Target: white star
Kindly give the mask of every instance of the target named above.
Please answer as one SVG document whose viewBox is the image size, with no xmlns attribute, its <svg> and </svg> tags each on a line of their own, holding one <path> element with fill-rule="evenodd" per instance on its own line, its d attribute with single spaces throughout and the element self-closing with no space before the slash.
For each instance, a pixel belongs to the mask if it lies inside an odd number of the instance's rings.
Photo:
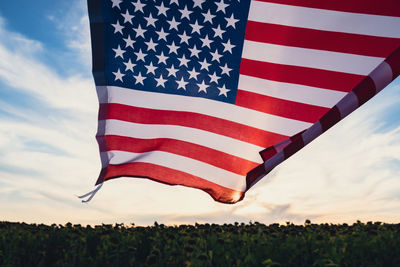
<svg viewBox="0 0 400 267">
<path fill-rule="evenodd" d="M 186 90 L 186 84 L 188 84 L 188 82 L 185 82 L 183 76 L 180 81 L 176 81 L 178 85 L 178 87 L 177 89 L 183 88 L 182 89 Z"/>
<path fill-rule="evenodd" d="M 225 63 L 225 66 L 221 67 L 220 65 L 220 67 L 222 71 L 221 75 L 226 74 L 227 76 L 231 76 L 230 75 L 229 73 L 232 69 L 227 66 L 227 63 Z"/>
<path fill-rule="evenodd" d="M 147 70 L 146 74 L 151 73 L 154 75 L 155 75 L 155 70 L 158 68 L 154 66 L 153 65 L 151 61 L 149 65 L 145 65 L 145 66 L 147 69 Z"/>
<path fill-rule="evenodd" d="M 161 86 L 164 88 L 165 88 L 165 83 L 167 80 L 168 79 L 163 79 L 162 75 L 160 73 L 160 77 L 159 78 L 155 78 L 155 79 L 157 82 L 157 83 L 156 87 Z"/>
<path fill-rule="evenodd" d="M 210 78 L 210 83 L 215 82 L 218 86 L 218 81 L 220 78 L 221 77 L 217 76 L 215 72 L 211 75 L 210 74 L 208 75 Z"/>
<path fill-rule="evenodd" d="M 191 71 L 188 71 L 188 72 L 190 75 L 189 79 L 193 78 L 193 79 L 197 80 L 197 76 L 199 75 L 199 72 L 196 71 L 194 66 Z"/>
<path fill-rule="evenodd" d="M 163 53 L 162 51 L 160 55 L 156 55 L 156 56 L 159 60 L 158 64 L 163 63 L 166 65 L 167 64 L 166 61 L 168 58 L 169 57 L 166 57 Z"/>
<path fill-rule="evenodd" d="M 192 28 L 192 33 L 197 32 L 199 35 L 200 33 L 200 29 L 204 27 L 200 25 L 199 25 L 197 21 L 197 19 L 194 24 L 189 24 Z"/>
<path fill-rule="evenodd" d="M 115 58 L 120 57 L 123 59 L 123 55 L 125 52 L 125 50 L 123 50 L 119 47 L 121 46 L 119 44 L 117 49 L 113 49 L 113 50 L 115 53 Z"/>
<path fill-rule="evenodd" d="M 188 67 L 187 63 L 191 60 L 187 59 L 186 59 L 185 55 L 182 55 L 182 57 L 177 59 L 180 61 L 180 65 L 179 66 L 185 65 L 184 66 Z"/>
<path fill-rule="evenodd" d="M 190 21 L 190 14 L 194 12 L 193 11 L 189 11 L 187 8 L 187 6 L 185 6 L 183 10 L 178 10 L 180 11 L 182 15 L 181 14 L 181 19 L 186 18 Z"/>
<path fill-rule="evenodd" d="M 167 38 L 166 37 L 169 33 L 164 32 L 163 28 L 162 27 L 160 31 L 156 31 L 156 32 L 158 35 L 158 40 L 162 39 L 166 41 L 167 41 Z"/>
<path fill-rule="evenodd" d="M 235 30 L 235 22 L 236 24 L 239 20 L 240 19 L 235 19 L 233 13 L 232 14 L 230 18 L 225 18 L 225 19 L 227 22 L 226 28 L 229 28 L 227 27 L 232 26 Z"/>
<path fill-rule="evenodd" d="M 206 60 L 205 58 L 203 62 L 198 62 L 201 66 L 200 70 L 205 69 L 208 71 L 208 68 L 211 64 L 206 61 Z"/>
<path fill-rule="evenodd" d="M 216 15 L 212 15 L 210 12 L 210 11 L 209 9 L 207 13 L 202 13 L 202 14 L 204 17 L 204 23 L 207 22 L 211 22 L 209 23 L 213 24 L 213 21 L 212 21 L 215 16 Z"/>
<path fill-rule="evenodd" d="M 124 26 L 120 25 L 118 19 L 116 24 L 111 24 L 114 28 L 114 34 L 118 32 L 122 34 L 121 35 L 123 34 L 122 29 L 123 31 Z"/>
<path fill-rule="evenodd" d="M 119 9 L 121 8 L 119 6 L 122 1 L 123 0 L 111 0 L 112 2 L 112 8 L 117 7 Z"/>
<path fill-rule="evenodd" d="M 193 48 L 189 48 L 189 49 L 191 53 L 190 57 L 191 55 L 191 57 L 195 56 L 195 57 L 199 58 L 198 54 L 202 51 L 200 50 L 198 50 L 194 44 Z"/>
<path fill-rule="evenodd" d="M 233 48 L 237 45 L 232 45 L 229 39 L 226 43 L 222 43 L 222 44 L 224 47 L 223 53 L 224 52 L 226 51 L 232 54 L 232 48 Z"/>
<path fill-rule="evenodd" d="M 170 3 L 171 6 L 174 2 L 178 7 L 179 5 L 179 0 L 171 0 Z"/>
<path fill-rule="evenodd" d="M 157 19 L 153 18 L 151 14 L 151 12 L 148 17 L 144 17 L 144 18 L 147 22 L 146 26 L 148 27 L 150 25 L 154 27 L 156 27 L 155 25 L 155 21 L 156 23 Z"/>
<path fill-rule="evenodd" d="M 165 15 L 163 16 L 167 17 L 167 14 L 166 13 L 169 8 L 166 8 L 163 3 L 162 1 L 160 6 L 156 6 L 157 10 L 158 8 L 158 14 L 156 15 L 160 16 L 160 14 Z"/>
<path fill-rule="evenodd" d="M 213 41 L 209 39 L 209 38 L 206 34 L 205 38 L 200 38 L 200 39 L 202 42 L 202 47 L 207 46 L 209 48 L 211 48 L 211 46 L 210 46 Z"/>
<path fill-rule="evenodd" d="M 166 68 L 167 71 L 168 69 L 168 76 L 172 76 L 176 77 L 176 72 L 180 69 L 175 69 L 174 65 L 172 65 L 171 68 Z"/>
<path fill-rule="evenodd" d="M 223 96 L 227 97 L 227 93 L 231 90 L 227 89 L 226 88 L 224 84 L 222 87 L 218 87 L 219 92 L 220 90 L 219 95 L 225 95 Z"/>
<path fill-rule="evenodd" d="M 218 37 L 217 36 L 221 38 L 222 39 L 223 39 L 222 34 L 225 33 L 225 30 L 223 30 L 219 27 L 221 26 L 219 24 L 218 26 L 215 30 L 213 27 L 214 35 L 214 37 Z"/>
<path fill-rule="evenodd" d="M 215 52 L 211 52 L 210 54 L 212 55 L 212 61 L 215 61 L 213 60 L 220 62 L 220 58 L 223 56 L 217 52 L 219 51 L 216 49 Z"/>
<path fill-rule="evenodd" d="M 131 25 L 132 23 L 132 19 L 134 16 L 129 14 L 128 10 L 127 9 L 125 14 L 121 14 L 123 13 L 120 14 L 124 17 L 124 23 L 129 22 Z"/>
<path fill-rule="evenodd" d="M 154 43 L 152 39 L 151 39 L 147 42 L 144 43 L 148 46 L 147 51 L 148 51 L 152 50 L 156 52 L 156 48 L 155 48 L 157 45 L 157 43 Z"/>
<path fill-rule="evenodd" d="M 204 79 L 201 84 L 196 84 L 200 87 L 199 88 L 198 92 L 200 93 L 202 91 L 206 93 L 207 93 L 207 87 L 208 89 L 209 85 L 205 84 Z"/>
<path fill-rule="evenodd" d="M 184 43 L 189 44 L 189 42 L 190 36 L 187 35 L 185 31 L 184 30 L 183 34 L 179 34 L 177 35 L 181 38 L 181 42 L 180 43 L 186 42 Z"/>
<path fill-rule="evenodd" d="M 174 17 L 173 16 L 171 21 L 167 20 L 167 21 L 169 24 L 169 30 L 170 30 L 172 29 L 170 28 L 175 29 L 178 31 L 178 27 L 179 23 L 176 21 Z"/>
<path fill-rule="evenodd" d="M 122 77 L 126 75 L 124 73 L 123 75 L 120 71 L 120 70 L 119 68 L 117 72 L 112 72 L 115 76 L 115 80 L 113 81 L 120 80 L 122 83 L 123 81 Z"/>
<path fill-rule="evenodd" d="M 125 71 L 131 70 L 129 71 L 133 72 L 133 68 L 137 65 L 135 63 L 134 65 L 131 61 L 131 59 L 129 59 L 128 62 L 123 62 L 123 65 L 124 63 L 126 67 Z"/>
<path fill-rule="evenodd" d="M 143 60 L 141 61 L 145 62 L 145 56 L 146 58 L 147 54 L 143 53 L 141 49 L 139 49 L 139 52 L 136 52 L 134 53 L 137 57 L 136 61 Z"/>
<path fill-rule="evenodd" d="M 141 3 L 141 1 L 139 0 L 135 3 L 136 2 L 132 2 L 132 4 L 133 4 L 135 8 L 134 12 L 141 11 L 143 13 L 144 13 L 143 8 L 146 4 Z"/>
<path fill-rule="evenodd" d="M 225 4 L 224 1 L 224 0 L 219 1 L 221 2 L 215 2 L 216 6 L 217 4 L 217 8 L 216 12 L 221 11 L 225 14 L 225 9 L 228 5 L 229 7 L 229 4 Z"/>
<path fill-rule="evenodd" d="M 197 6 L 201 8 L 202 10 L 202 4 L 206 1 L 204 0 L 193 0 L 194 2 L 193 8 L 195 8 Z"/>
<path fill-rule="evenodd" d="M 129 34 L 127 38 L 123 38 L 124 42 L 125 40 L 126 46 L 124 47 L 128 48 L 126 47 L 131 47 L 133 50 L 133 47 L 134 49 L 133 44 L 135 41 L 131 39 L 130 35 Z"/>
<path fill-rule="evenodd" d="M 176 46 L 174 42 L 174 40 L 171 45 L 167 45 L 167 46 L 169 49 L 169 53 L 171 54 L 173 53 L 178 54 L 177 49 L 179 49 L 179 46 Z"/>
<path fill-rule="evenodd" d="M 140 27 L 142 26 L 138 25 L 138 28 L 133 28 L 133 29 L 136 33 L 136 38 L 140 36 L 144 38 L 145 38 L 144 33 L 147 31 L 144 29 Z"/>
<path fill-rule="evenodd" d="M 132 76 L 134 77 L 136 81 L 135 80 L 135 84 L 142 83 L 140 84 L 144 85 L 143 80 L 147 78 L 146 77 L 141 75 L 140 71 L 139 74 L 136 76 Z"/>
</svg>

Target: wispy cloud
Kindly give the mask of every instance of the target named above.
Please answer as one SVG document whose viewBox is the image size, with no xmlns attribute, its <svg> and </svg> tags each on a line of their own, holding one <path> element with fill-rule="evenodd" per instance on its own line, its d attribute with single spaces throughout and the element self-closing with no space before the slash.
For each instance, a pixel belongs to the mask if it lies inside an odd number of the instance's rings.
<svg viewBox="0 0 400 267">
<path fill-rule="evenodd" d="M 89 75 L 74 74 L 66 76 L 58 73 L 52 66 L 43 59 L 49 51 L 45 44 L 8 30 L 5 20 L 0 17 L 0 75 L 1 89 L 11 95 L 15 92 L 30 105 L 21 105 L 20 101 L 11 98 L 0 101 L 0 110 L 7 115 L 0 116 L 0 183 L 5 186 L 0 187 L 2 219 L 50 222 L 56 218 L 64 218 L 60 221 L 65 221 L 83 212 L 82 206 L 73 194 L 92 187 L 98 172 L 99 162 L 97 155 L 97 147 L 94 137 L 96 130 L 97 100 L 93 82 Z M 80 37 L 73 38 L 71 34 L 66 42 Z M 65 51 L 64 57 L 72 51 Z M 92 206 L 94 213 L 98 208 Z M 78 209 L 73 213 L 71 209 Z M 88 67 L 87 74 L 91 73 Z"/>
<path fill-rule="evenodd" d="M 386 110 L 396 108 L 400 100 L 399 85 L 393 86 L 351 115 L 280 166 L 251 192 L 248 194 L 255 197 L 255 204 L 249 203 L 250 207 L 259 203 L 292 204 L 291 209 L 310 217 L 315 216 L 319 222 L 332 222 L 353 221 L 357 219 L 395 221 L 400 219 L 399 214 L 393 211 L 400 208 L 400 202 L 392 200 L 385 203 L 382 199 L 386 196 L 392 196 L 394 192 L 400 192 L 400 168 L 395 166 L 400 166 L 400 125 L 388 131 L 383 122 L 391 119 L 382 117 Z"/>
<path fill-rule="evenodd" d="M 55 24 L 56 28 L 62 33 L 65 39 L 65 43 L 67 48 L 69 48 L 69 52 L 75 55 L 79 59 L 75 63 L 83 64 L 84 69 L 89 70 L 91 66 L 91 50 L 89 30 L 89 20 L 88 16 L 87 11 L 86 1 L 72 0 L 70 5 L 64 10 L 61 12 L 65 15 L 61 16 L 52 15 L 48 17 L 51 22 Z"/>
<path fill-rule="evenodd" d="M 28 39 L 19 33 L 7 31 L 6 28 L 7 24 L 4 18 L 0 17 L 0 32 L 1 44 L 4 46 L 8 47 L 10 51 L 15 51 L 24 52 L 28 54 L 31 54 L 43 51 L 43 44 L 35 40 Z"/>
<path fill-rule="evenodd" d="M 3 40 L 8 38 L 1 37 L 1 34 L 8 36 L 9 40 L 13 40 L 13 46 L 1 43 L 0 46 L 0 78 L 4 84 L 16 90 L 22 90 L 27 92 L 45 102 L 49 107 L 63 109 L 70 109 L 87 113 L 92 113 L 96 104 L 94 96 L 92 80 L 88 78 L 84 79 L 80 76 L 60 77 L 51 67 L 47 66 L 38 60 L 35 56 L 36 49 L 31 52 L 31 48 L 25 49 L 25 45 L 19 45 L 21 42 L 26 44 L 30 40 L 21 36 L 16 37 L 3 29 L 0 32 L 0 38 Z M 39 42 L 37 46 L 42 46 Z"/>
</svg>

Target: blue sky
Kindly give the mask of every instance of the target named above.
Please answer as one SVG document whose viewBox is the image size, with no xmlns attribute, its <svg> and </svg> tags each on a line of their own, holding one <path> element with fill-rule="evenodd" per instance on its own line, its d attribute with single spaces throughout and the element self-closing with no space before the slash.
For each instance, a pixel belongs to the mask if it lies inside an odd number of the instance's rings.
<svg viewBox="0 0 400 267">
<path fill-rule="evenodd" d="M 89 27 L 86 11 L 86 1 L 52 1 L 48 0 L 36 1 L 17 0 L 0 2 L 0 220 L 46 223 L 65 223 L 69 221 L 76 223 L 91 224 L 123 222 L 144 225 L 151 224 L 155 221 L 171 224 L 202 222 L 212 222 L 221 223 L 239 221 L 243 222 L 256 221 L 267 223 L 290 221 L 301 224 L 308 218 L 315 222 L 332 222 L 375 221 L 398 222 L 400 218 L 400 90 L 400 80 L 396 81 L 365 105 L 277 168 L 247 193 L 245 200 L 235 205 L 226 205 L 214 202 L 207 194 L 195 189 L 168 186 L 141 179 L 118 179 L 107 182 L 90 204 L 82 204 L 75 196 L 91 190 L 96 180 L 100 165 L 95 136 L 97 121 L 97 101 L 91 70 Z"/>
</svg>

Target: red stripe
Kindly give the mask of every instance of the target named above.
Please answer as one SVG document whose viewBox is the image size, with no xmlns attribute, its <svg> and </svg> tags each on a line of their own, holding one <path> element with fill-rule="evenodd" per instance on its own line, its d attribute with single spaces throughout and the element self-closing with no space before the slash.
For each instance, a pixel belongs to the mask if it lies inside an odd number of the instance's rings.
<svg viewBox="0 0 400 267">
<path fill-rule="evenodd" d="M 376 93 L 376 87 L 374 82 L 371 77 L 366 77 L 360 84 L 355 87 L 353 91 L 357 97 L 359 106 L 363 105 L 366 102 L 373 97 Z"/>
<path fill-rule="evenodd" d="M 266 161 L 276 154 L 280 151 L 282 150 L 293 142 L 300 138 L 302 138 L 302 134 L 307 130 L 304 130 L 292 136 L 288 139 L 276 144 L 275 145 L 265 149 L 264 150 L 260 152 L 261 157 L 263 158 L 264 162 Z"/>
<path fill-rule="evenodd" d="M 247 59 L 242 58 L 241 63 L 240 73 L 246 75 L 275 81 L 298 84 L 320 88 L 328 89 L 345 92 L 351 91 L 365 76 L 325 70 L 295 66 L 278 64 Z"/>
<path fill-rule="evenodd" d="M 162 151 L 171 153 L 194 159 L 237 174 L 245 176 L 248 171 L 258 165 L 257 163 L 213 149 L 195 144 L 179 140 L 165 138 L 151 139 L 142 139 L 110 135 L 105 136 L 106 145 L 103 151 L 115 150 L 138 153 L 143 153 L 151 151 Z"/>
<path fill-rule="evenodd" d="M 319 120 L 325 113 L 329 111 L 329 108 L 322 107 L 301 103 L 272 97 L 241 90 L 237 91 L 236 105 L 260 111 L 262 112 L 287 118 L 297 120 L 313 123 Z"/>
<path fill-rule="evenodd" d="M 284 140 L 287 136 L 265 131 L 259 129 L 234 122 L 214 117 L 196 113 L 179 111 L 170 111 L 142 108 L 113 103 L 111 104 L 101 104 L 100 109 L 101 119 L 116 119 L 131 122 L 149 124 L 157 124 L 176 125 L 200 129 L 222 135 L 253 144 L 264 147 L 270 146 L 277 142 Z M 107 110 L 104 112 L 101 110 Z"/>
<path fill-rule="evenodd" d="M 393 74 L 392 78 L 393 80 L 397 78 L 400 74 L 400 48 L 399 48 L 394 52 L 385 60 L 390 66 Z"/>
<path fill-rule="evenodd" d="M 336 106 L 334 106 L 326 115 L 321 118 L 320 122 L 322 129 L 323 132 L 327 131 L 329 129 L 334 125 L 340 121 L 342 119 L 341 114 L 338 107 Z M 286 147 L 290 150 L 290 146 Z M 300 149 L 297 149 L 293 154 L 297 151 Z"/>
<path fill-rule="evenodd" d="M 396 16 L 400 16 L 400 5 L 398 0 L 336 0 L 257 0 L 263 2 L 267 2 L 306 7 L 339 11 L 357 13 L 372 14 L 377 15 Z"/>
<path fill-rule="evenodd" d="M 292 143 L 291 143 L 286 147 L 283 149 L 283 153 L 286 160 L 288 158 L 291 156 L 301 149 L 305 146 L 304 141 L 301 135 L 298 135 L 296 139 L 292 140 Z"/>
<path fill-rule="evenodd" d="M 246 178 L 246 191 L 251 188 L 251 187 L 254 183 L 261 175 L 266 174 L 266 170 L 265 169 L 264 164 L 260 164 L 255 168 L 251 170 L 248 174 Z"/>
<path fill-rule="evenodd" d="M 386 57 L 396 49 L 400 44 L 400 39 L 369 36 L 354 34 L 325 31 L 280 25 L 248 21 L 246 29 L 245 39 L 253 41 L 282 45 L 306 48 L 339 52 L 378 57 Z"/>
<path fill-rule="evenodd" d="M 121 165 L 109 165 L 106 170 L 105 175 L 105 180 L 126 176 L 146 178 L 162 183 L 170 185 L 181 185 L 200 189 L 211 195 L 214 200 L 225 203 L 235 203 L 243 199 L 244 193 L 227 188 L 208 181 L 199 177 L 173 169 L 157 165 L 146 163 L 135 162 Z"/>
<path fill-rule="evenodd" d="M 274 146 L 270 146 L 272 147 L 269 147 L 262 151 L 260 153 L 261 156 L 264 161 L 264 162 L 271 158 L 276 154 L 278 153 Z"/>
</svg>

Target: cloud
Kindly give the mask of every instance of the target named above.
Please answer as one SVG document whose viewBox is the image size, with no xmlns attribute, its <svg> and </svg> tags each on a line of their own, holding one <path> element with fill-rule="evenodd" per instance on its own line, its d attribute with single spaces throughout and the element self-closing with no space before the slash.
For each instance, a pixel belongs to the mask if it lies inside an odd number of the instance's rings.
<svg viewBox="0 0 400 267">
<path fill-rule="evenodd" d="M 317 214 L 316 219 L 321 222 L 334 222 L 353 221 L 357 219 L 370 220 L 398 221 L 400 218 L 395 210 L 400 208 L 400 203 L 394 198 L 388 200 L 385 196 L 399 195 L 400 189 L 400 146 L 400 125 L 389 128 L 383 122 L 391 118 L 382 118 L 387 111 L 396 108 L 400 100 L 398 92 L 399 86 L 393 85 L 381 94 L 324 134 L 274 170 L 271 177 L 267 177 L 247 194 L 254 197 L 256 206 L 262 203 L 272 203 L 277 205 L 292 204 L 291 209 L 310 218 Z"/>
<path fill-rule="evenodd" d="M 86 34 L 89 32 L 89 25 L 88 23 L 89 19 L 87 15 L 83 15 L 79 20 L 79 25 L 71 28 L 75 35 L 76 34 L 78 38 L 76 39 L 72 39 L 68 42 L 68 46 L 72 49 L 76 50 L 80 56 L 81 62 L 82 62 L 87 65 L 91 64 L 91 56 L 90 39 L 90 35 Z"/>
<path fill-rule="evenodd" d="M 4 18 L 0 17 L 0 37 L 2 45 L 9 47 L 9 48 L 11 52 L 16 51 L 22 51 L 29 54 L 37 53 L 43 51 L 43 47 L 42 43 L 38 42 L 38 41 L 25 38 L 24 36 L 20 34 L 15 32 L 11 32 L 6 30 L 6 22 Z"/>
<path fill-rule="evenodd" d="M 90 76 L 90 69 L 87 67 L 87 75 L 76 74 L 66 75 L 60 74 L 44 59 L 47 53 L 52 53 L 46 45 L 36 40 L 32 40 L 18 33 L 9 31 L 3 18 L 0 18 L 0 90 L 9 97 L 0 101 L 0 111 L 4 112 L 0 119 L 0 182 L 2 186 L 0 190 L 0 208 L 3 218 L 8 220 L 41 221 L 51 222 L 57 218 L 64 218 L 59 222 L 66 222 L 72 213 L 73 217 L 85 212 L 97 216 L 99 208 L 92 206 L 90 211 L 84 209 L 79 201 L 74 195 L 85 188 L 90 189 L 96 178 L 100 166 L 95 138 L 98 103 L 93 82 Z M 66 56 L 71 51 L 66 51 L 62 56 Z M 25 98 L 22 102 L 19 98 Z"/>
<path fill-rule="evenodd" d="M 55 72 L 51 67 L 47 66 L 35 58 L 35 51 L 27 51 L 24 46 L 18 44 L 29 42 L 29 39 L 19 36 L 17 39 L 12 33 L 9 37 L 16 45 L 12 48 L 4 44 L 0 44 L 0 80 L 8 86 L 16 90 L 22 90 L 43 101 L 50 107 L 55 108 L 76 110 L 76 112 L 93 113 L 94 109 L 97 105 L 95 96 L 93 83 L 91 79 L 84 79 L 78 75 L 67 77 L 62 77 Z M 0 32 L 6 33 L 3 28 Z M 15 47 L 20 47 L 18 51 Z"/>
<path fill-rule="evenodd" d="M 63 35 L 66 45 L 70 50 L 69 52 L 75 55 L 79 59 L 78 63 L 83 64 L 84 68 L 88 70 L 91 66 L 91 49 L 89 29 L 89 18 L 87 14 L 87 8 L 86 1 L 75 0 L 64 10 L 62 12 L 64 16 L 49 15 L 48 18 L 57 28 Z"/>
</svg>

